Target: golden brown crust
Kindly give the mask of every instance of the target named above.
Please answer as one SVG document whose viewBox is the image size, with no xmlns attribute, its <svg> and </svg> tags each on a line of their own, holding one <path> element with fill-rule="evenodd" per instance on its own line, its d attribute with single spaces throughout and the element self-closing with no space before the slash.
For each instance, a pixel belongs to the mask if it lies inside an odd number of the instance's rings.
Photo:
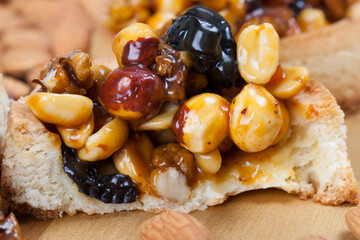
<svg viewBox="0 0 360 240">
<path fill-rule="evenodd" d="M 323 130 L 330 133 L 338 130 L 339 126 L 344 123 L 344 114 L 336 103 L 336 99 L 331 95 L 330 91 L 319 82 L 312 80 L 311 79 L 305 89 L 299 94 L 287 102 L 290 109 L 301 112 L 300 113 L 304 119 L 322 121 L 327 124 L 327 129 Z M 327 187 L 324 192 L 318 192 L 316 188 L 308 192 L 304 191 L 300 192 L 293 192 L 291 193 L 296 194 L 302 199 L 312 198 L 315 202 L 319 202 L 326 205 L 338 205 L 344 202 L 348 202 L 356 204 L 359 202 L 359 194 L 358 196 L 359 188 L 358 183 L 354 176 L 352 168 L 351 169 L 348 157 L 346 160 L 349 164 L 349 166 L 345 168 L 334 177 L 334 182 Z M 340 178 L 342 180 L 345 187 L 340 187 L 336 186 Z"/>
<path fill-rule="evenodd" d="M 18 102 L 13 102 L 11 105 L 11 109 L 9 114 L 8 125 L 9 128 L 13 128 L 15 125 L 15 130 L 23 133 L 24 134 L 35 134 L 44 133 L 48 131 L 30 111 L 25 105 Z M 1 181 L 1 194 L 8 203 L 9 205 L 9 210 L 16 213 L 22 215 L 29 214 L 43 220 L 52 219 L 58 217 L 58 211 L 44 210 L 40 208 L 35 208 L 26 203 L 19 204 L 13 201 L 13 197 L 16 193 L 16 189 L 10 188 L 11 185 L 6 183 L 8 179 L 4 177 L 3 178 L 4 174 L 2 174 Z M 1 171 L 7 171 L 5 167 Z"/>
<path fill-rule="evenodd" d="M 360 87 L 357 80 L 360 78 L 360 69 L 358 65 L 360 58 L 360 47 L 359 43 L 360 35 L 360 19 L 344 19 L 327 27 L 317 30 L 281 39 L 280 61 L 283 66 L 291 66 L 296 65 L 306 67 L 309 69 L 312 78 L 322 82 L 334 95 L 341 107 L 347 112 L 356 110 L 360 105 L 360 95 L 358 94 Z"/>
<path fill-rule="evenodd" d="M 5 135 L 7 123 L 7 116 L 9 109 L 9 105 L 10 105 L 8 96 L 6 91 L 3 85 L 3 76 L 1 72 L 0 75 L 0 120 L 1 118 L 0 125 L 0 162 L 1 160 L 3 155 L 5 142 Z"/>
</svg>

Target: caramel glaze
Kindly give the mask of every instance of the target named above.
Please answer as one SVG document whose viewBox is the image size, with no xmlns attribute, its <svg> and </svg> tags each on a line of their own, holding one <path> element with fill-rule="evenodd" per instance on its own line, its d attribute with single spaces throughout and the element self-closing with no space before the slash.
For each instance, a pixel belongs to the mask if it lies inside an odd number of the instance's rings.
<svg viewBox="0 0 360 240">
<path fill-rule="evenodd" d="M 179 143 L 184 143 L 183 138 L 184 135 L 183 130 L 184 127 L 186 122 L 186 118 L 188 117 L 188 113 L 190 112 L 190 109 L 184 104 L 183 103 L 175 115 L 172 122 L 172 129 L 176 139 Z"/>
<path fill-rule="evenodd" d="M 123 53 L 121 57 L 121 60 L 124 65 L 127 66 L 135 64 L 141 64 L 145 66 L 150 66 L 154 61 L 158 53 L 158 46 L 160 42 L 158 39 L 154 38 L 147 37 L 145 38 L 141 37 L 143 38 L 139 38 L 135 41 L 131 40 L 132 41 L 127 42 L 123 49 Z"/>
<path fill-rule="evenodd" d="M 21 234 L 19 225 L 13 213 L 11 213 L 5 218 L 2 214 L 0 217 L 1 218 L 0 223 L 0 239 L 9 240 L 21 240 L 23 239 Z"/>
<path fill-rule="evenodd" d="M 163 81 L 154 73 L 149 69 L 137 66 L 133 66 L 129 67 L 119 68 L 112 71 L 107 78 L 105 83 L 101 87 L 99 93 L 99 98 L 106 108 L 109 109 L 118 110 L 120 104 L 126 110 L 130 110 L 134 112 L 139 112 L 145 115 L 149 115 L 154 109 L 158 110 L 161 106 L 162 103 L 165 98 L 165 89 Z"/>
<path fill-rule="evenodd" d="M 262 152 L 254 153 L 246 153 L 240 150 L 235 147 L 234 146 L 231 150 L 224 154 L 222 154 L 222 165 L 220 169 L 217 173 L 213 174 L 209 174 L 202 171 L 198 168 L 197 184 L 200 184 L 205 181 L 209 180 L 214 182 L 220 184 L 226 181 L 231 178 L 235 178 L 239 180 L 242 185 L 251 185 L 257 182 L 267 182 L 271 176 L 271 174 L 262 170 L 261 167 L 264 163 L 268 161 L 271 155 L 272 148 L 268 148 Z"/>
<path fill-rule="evenodd" d="M 273 150 L 271 147 L 259 153 L 246 153 L 234 147 L 229 151 L 221 156 L 223 159 L 221 168 L 216 174 L 210 174 L 203 171 L 195 165 L 194 171 L 190 171 L 191 175 L 186 174 L 187 182 L 188 186 L 192 188 L 196 187 L 206 181 L 211 181 L 215 184 L 221 184 L 231 179 L 237 179 L 242 185 L 249 186 L 253 185 L 255 183 L 264 183 L 270 180 L 272 174 L 261 167 L 269 160 Z M 139 185 L 138 188 L 140 198 L 144 195 L 157 196 L 152 190 L 150 184 L 151 183 L 150 174 L 152 170 L 164 171 L 169 167 L 174 167 L 181 171 L 181 166 L 182 160 L 177 162 L 167 162 L 156 167 L 149 161 L 145 158 L 134 141 L 137 139 L 132 139 L 130 140 L 132 147 L 137 149 L 132 152 L 137 152 L 136 161 L 132 163 L 134 165 L 134 169 L 140 169 L 139 173 L 135 173 L 138 177 L 142 178 L 146 181 L 135 183 Z M 96 162 L 96 165 L 102 173 L 110 174 L 117 173 L 117 171 L 113 164 L 111 158 L 107 159 L 107 160 Z"/>
<path fill-rule="evenodd" d="M 94 102 L 93 112 L 94 116 L 94 124 L 95 122 L 94 132 L 96 132 L 101 128 L 107 123 L 114 118 L 104 109 L 100 103 Z"/>
</svg>

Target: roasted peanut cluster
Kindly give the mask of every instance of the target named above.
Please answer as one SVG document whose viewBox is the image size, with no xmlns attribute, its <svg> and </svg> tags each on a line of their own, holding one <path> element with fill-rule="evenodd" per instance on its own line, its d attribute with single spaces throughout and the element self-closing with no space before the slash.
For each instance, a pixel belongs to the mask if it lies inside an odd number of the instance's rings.
<svg viewBox="0 0 360 240">
<path fill-rule="evenodd" d="M 170 21 L 191 6 L 200 4 L 221 14 L 231 26 L 232 32 L 235 36 L 240 31 L 243 25 L 254 24 L 271 23 L 275 28 L 281 37 L 292 35 L 321 28 L 345 17 L 352 17 L 354 11 L 352 9 L 356 7 L 353 3 L 358 0 L 278 0 L 274 1 L 268 0 L 175 0 L 157 0 L 152 2 L 139 0 L 135 1 L 125 0 L 115 0 L 110 8 L 106 24 L 112 29 L 117 32 L 132 22 L 142 22 L 146 23 L 154 30 L 161 32 L 161 28 L 171 26 Z"/>
<path fill-rule="evenodd" d="M 293 97 L 305 87 L 309 78 L 307 69 L 300 67 L 282 67 L 279 63 L 279 36 L 272 24 L 250 25 L 243 29 L 235 41 L 224 18 L 204 6 L 196 6 L 175 21 L 161 40 L 148 25 L 141 23 L 132 23 L 119 32 L 113 41 L 113 49 L 120 68 L 111 70 L 104 66 L 93 66 L 88 55 L 79 51 L 73 51 L 63 57 L 54 58 L 44 69 L 38 81 L 42 88 L 27 98 L 27 105 L 41 121 L 54 125 L 63 142 L 64 169 L 78 186 L 80 191 L 107 203 L 123 203 L 135 201 L 142 194 L 156 195 L 167 201 L 182 203 L 191 197 L 192 188 L 200 182 L 200 177 L 215 176 L 221 168 L 223 154 L 236 148 L 246 152 L 259 152 L 287 139 L 290 118 L 285 99 Z M 206 36 L 220 36 L 217 44 L 204 42 L 208 38 L 194 37 L 202 32 Z M 233 77 L 230 86 L 220 76 L 236 72 L 227 76 Z M 213 68 L 218 72 L 215 78 L 209 79 Z M 235 93 L 232 97 L 226 90 L 227 86 Z M 184 34 L 176 43 L 176 34 Z M 189 17 L 198 29 L 188 23 Z M 228 34 L 224 42 L 221 38 L 222 34 Z M 105 164 L 107 171 L 113 174 L 104 174 Z M 227 69 L 235 63 L 235 69 Z M 206 20 L 212 15 L 214 20 Z"/>
</svg>

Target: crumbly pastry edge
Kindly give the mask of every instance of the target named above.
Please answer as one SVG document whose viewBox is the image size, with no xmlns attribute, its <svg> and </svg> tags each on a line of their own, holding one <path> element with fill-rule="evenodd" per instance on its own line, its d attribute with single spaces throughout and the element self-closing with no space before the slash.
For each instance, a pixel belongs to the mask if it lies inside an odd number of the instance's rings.
<svg viewBox="0 0 360 240">
<path fill-rule="evenodd" d="M 4 74 L 0 73 L 0 120 L 1 118 L 0 125 L 0 161 L 1 161 L 4 149 L 5 141 L 5 135 L 7 124 L 7 115 L 10 109 L 10 103 L 9 98 L 4 87 L 2 81 L 3 75 Z"/>
<path fill-rule="evenodd" d="M 360 89 L 358 84 L 354 79 L 358 78 L 360 72 L 359 68 L 356 64 L 360 59 L 359 55 L 360 49 L 358 42 L 360 35 L 360 19 L 355 19 L 347 18 L 320 29 L 292 36 L 281 39 L 280 62 L 285 66 L 292 66 L 297 65 L 307 67 L 310 72 L 310 77 L 316 79 L 325 85 L 332 93 L 341 107 L 347 114 L 356 112 L 359 108 L 360 104 L 360 98 L 357 93 Z"/>
<path fill-rule="evenodd" d="M 4 172 L 2 175 L 2 194 L 10 203 L 10 208 L 18 213 L 26 214 L 30 214 L 42 219 L 49 219 L 61 216 L 65 212 L 72 215 L 79 211 L 83 211 L 89 214 L 104 213 L 126 210 L 141 209 L 146 211 L 157 212 L 169 209 L 178 210 L 186 212 L 197 210 L 203 210 L 210 206 L 216 205 L 222 203 L 230 196 L 254 189 L 259 189 L 271 187 L 265 184 L 255 184 L 252 186 L 243 186 L 237 181 L 229 180 L 228 185 L 230 186 L 227 193 L 219 193 L 211 189 L 211 182 L 204 183 L 201 187 L 196 188 L 191 199 L 183 205 L 165 201 L 157 197 L 146 196 L 139 200 L 120 209 L 115 207 L 111 210 L 107 210 L 99 212 L 95 209 L 84 209 L 80 210 L 71 208 L 69 209 L 45 209 L 33 206 L 26 202 L 18 202 L 15 200 L 17 193 L 16 189 L 12 188 L 8 181 L 7 177 L 8 166 L 3 166 Z M 296 110 L 290 110 L 301 116 L 296 119 L 300 125 L 312 121 L 314 122 L 319 121 L 328 123 L 328 130 L 332 130 L 339 131 L 344 141 L 346 128 L 343 124 L 344 120 L 344 115 L 329 91 L 321 84 L 315 81 L 310 81 L 306 89 L 287 103 L 289 107 L 293 107 Z M 340 177 L 335 177 L 334 186 L 325 186 L 325 191 L 319 192 L 316 187 L 303 187 L 300 183 L 297 185 L 293 183 L 284 185 L 277 187 L 290 193 L 298 195 L 302 199 L 306 199 L 311 198 L 315 201 L 328 205 L 336 205 L 346 202 L 356 203 L 359 201 L 358 192 L 358 184 L 355 178 L 348 159 L 345 145 L 345 149 L 341 149 L 344 159 L 341 160 L 344 167 L 341 168 Z M 24 99 L 17 102 L 14 102 L 10 114 L 7 138 L 12 134 L 12 124 L 20 124 L 12 118 L 14 117 L 19 118 L 20 116 L 23 120 L 21 124 L 32 124 L 30 125 L 22 125 L 22 127 L 28 127 L 31 129 L 20 129 L 28 134 L 35 134 L 30 131 L 43 131 L 35 133 L 51 138 L 56 139 L 50 141 L 60 141 L 59 137 L 54 134 L 49 132 L 43 125 L 30 111 L 24 103 Z M 316 117 L 313 119 L 306 119 L 312 117 L 312 112 L 308 113 L 309 104 L 316 107 Z M 5 158 L 12 154 L 5 151 Z M 308 116 L 302 115 L 305 113 L 311 114 Z M 341 179 L 341 182 L 337 183 L 337 179 Z M 100 201 L 92 199 L 91 201 L 99 202 Z M 85 198 L 91 198 L 87 196 L 81 196 Z"/>
</svg>

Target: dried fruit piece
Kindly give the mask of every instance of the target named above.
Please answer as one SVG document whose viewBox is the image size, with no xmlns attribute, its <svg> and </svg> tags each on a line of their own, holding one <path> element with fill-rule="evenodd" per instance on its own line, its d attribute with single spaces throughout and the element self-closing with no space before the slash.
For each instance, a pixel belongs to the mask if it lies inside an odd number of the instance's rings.
<svg viewBox="0 0 360 240">
<path fill-rule="evenodd" d="M 165 84 L 165 88 L 167 92 L 167 99 L 174 101 L 181 101 L 185 99 L 186 95 L 186 91 L 185 89 L 188 76 L 189 68 L 190 67 L 186 65 L 192 60 L 190 56 L 186 55 L 186 52 L 182 51 L 182 52 L 175 51 L 173 48 L 168 45 L 164 44 L 160 44 L 158 49 L 159 55 L 155 59 L 155 63 L 153 68 L 156 73 L 164 80 Z"/>
<path fill-rule="evenodd" d="M 230 25 L 226 21 L 221 15 L 203 6 L 198 5 L 192 8 L 181 16 L 177 18 L 169 28 L 166 35 L 165 42 L 173 47 L 177 50 L 189 52 L 192 57 L 194 62 L 193 69 L 199 73 L 207 73 L 209 79 L 210 85 L 214 90 L 218 90 L 222 88 L 230 88 L 234 86 L 239 77 L 237 69 L 236 52 L 236 44 L 231 33 Z"/>
<path fill-rule="evenodd" d="M 98 199 L 105 203 L 128 203 L 136 201 L 137 195 L 136 186 L 132 180 L 128 176 L 120 174 L 104 175 L 100 174 L 98 169 L 93 165 L 95 163 L 83 161 L 77 158 L 76 150 L 69 148 L 63 144 L 62 147 L 62 154 L 64 161 L 64 170 L 79 188 L 79 191 L 87 195 Z"/>
</svg>

